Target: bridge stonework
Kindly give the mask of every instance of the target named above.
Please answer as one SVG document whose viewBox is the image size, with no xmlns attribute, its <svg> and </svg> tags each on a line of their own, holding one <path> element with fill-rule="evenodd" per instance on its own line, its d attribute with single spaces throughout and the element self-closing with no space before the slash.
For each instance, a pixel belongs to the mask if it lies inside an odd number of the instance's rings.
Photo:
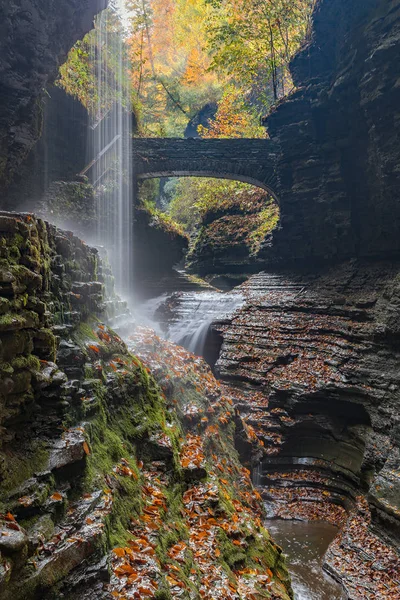
<svg viewBox="0 0 400 600">
<path fill-rule="evenodd" d="M 133 172 L 138 180 L 159 177 L 213 177 L 240 181 L 255 185 L 266 190 L 277 199 L 279 185 L 276 166 L 277 160 L 277 153 L 275 145 L 269 139 L 227 139 L 135 138 L 133 142 Z"/>
</svg>

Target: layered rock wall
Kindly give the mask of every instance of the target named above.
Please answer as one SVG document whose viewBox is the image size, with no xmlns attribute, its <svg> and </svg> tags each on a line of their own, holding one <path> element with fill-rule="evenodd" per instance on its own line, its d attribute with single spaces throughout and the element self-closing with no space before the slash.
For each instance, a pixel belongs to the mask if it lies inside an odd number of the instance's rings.
<svg viewBox="0 0 400 600">
<path fill-rule="evenodd" d="M 246 299 L 245 305 L 232 319 L 230 324 L 217 327 L 224 339 L 216 370 L 232 391 L 236 387 L 236 405 L 264 446 L 259 483 L 264 486 L 265 497 L 277 515 L 284 518 L 324 519 L 343 526 L 345 519 L 345 509 L 351 511 L 357 498 L 358 509 L 330 555 L 330 564 L 335 566 L 335 572 L 345 583 L 351 598 L 393 597 L 397 598 L 400 558 L 396 551 L 400 537 L 400 516 L 399 405 L 400 401 L 399 356 L 399 263 L 378 262 L 370 263 L 349 262 L 333 269 L 310 273 L 289 272 L 263 273 L 254 276 L 240 288 Z M 357 591 L 358 581 L 348 564 L 357 564 L 368 584 L 368 596 Z M 388 551 L 382 540 L 392 539 Z M 385 584 L 381 590 L 377 586 L 383 576 Z M 374 541 L 376 532 L 382 537 Z"/>
<path fill-rule="evenodd" d="M 274 257 L 281 262 L 339 260 L 352 256 L 382 257 L 398 254 L 400 250 L 400 212 L 398 202 L 399 177 L 398 164 L 400 160 L 398 143 L 400 94 L 398 53 L 400 44 L 400 3 L 396 0 L 372 0 L 350 3 L 345 0 L 319 0 L 314 13 L 312 39 L 295 58 L 291 67 L 297 91 L 273 111 L 267 121 L 270 137 L 281 148 L 278 161 L 279 191 L 282 230 L 276 232 Z M 267 248 L 266 260 L 272 256 Z"/>
<path fill-rule="evenodd" d="M 90 0 L 83 2 L 76 0 L 60 0 L 60 2 L 44 4 L 38 0 L 2 0 L 0 4 L 0 168 L 0 191 L 7 184 L 41 134 L 42 126 L 42 97 L 46 86 L 56 78 L 58 68 L 74 43 L 92 28 L 94 15 L 107 6 L 107 0 Z"/>
<path fill-rule="evenodd" d="M 5 193 L 0 200 L 0 207 L 6 210 L 23 211 L 21 210 L 37 211 L 37 204 L 45 196 L 53 182 L 64 181 L 74 181 L 77 174 L 83 170 L 88 161 L 88 131 L 89 117 L 87 112 L 80 102 L 56 86 L 49 86 L 43 100 L 43 123 L 40 139 L 33 147 L 28 156 L 19 167 Z"/>
</svg>

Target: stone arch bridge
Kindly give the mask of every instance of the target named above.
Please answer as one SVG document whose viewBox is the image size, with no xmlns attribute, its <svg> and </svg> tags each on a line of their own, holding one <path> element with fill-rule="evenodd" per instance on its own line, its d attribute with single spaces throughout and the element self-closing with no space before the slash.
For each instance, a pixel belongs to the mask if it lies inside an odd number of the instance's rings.
<svg viewBox="0 0 400 600">
<path fill-rule="evenodd" d="M 192 138 L 188 139 L 174 138 L 134 138 L 133 143 L 133 170 L 135 178 L 139 180 L 160 177 L 208 177 L 235 180 L 255 185 L 268 191 L 276 199 L 278 184 L 276 165 L 277 154 L 273 143 L 267 139 L 202 139 Z"/>
</svg>

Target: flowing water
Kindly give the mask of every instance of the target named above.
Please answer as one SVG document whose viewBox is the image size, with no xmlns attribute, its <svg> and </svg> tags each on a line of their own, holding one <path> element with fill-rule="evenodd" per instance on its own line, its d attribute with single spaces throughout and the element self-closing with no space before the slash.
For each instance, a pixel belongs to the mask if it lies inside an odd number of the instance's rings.
<svg viewBox="0 0 400 600">
<path fill-rule="evenodd" d="M 220 293 L 216 291 L 202 291 L 198 292 L 183 292 L 169 296 L 165 295 L 149 301 L 142 305 L 141 309 L 142 321 L 154 328 L 169 340 L 184 347 L 195 355 L 203 356 L 208 335 L 213 322 L 222 321 L 233 314 L 243 303 L 243 298 L 240 293 Z"/>
<path fill-rule="evenodd" d="M 125 28 L 126 10 L 126 0 L 112 0 L 110 8 L 102 12 L 96 19 L 95 30 L 91 35 L 90 61 L 94 83 L 93 96 L 94 100 L 91 112 L 90 143 L 90 153 L 88 166 L 83 173 L 88 175 L 95 189 L 97 204 L 97 244 L 106 246 L 119 293 L 126 296 L 132 289 L 132 271 L 133 255 L 132 224 L 133 202 L 131 151 L 132 124 L 131 103 L 131 90 Z"/>
<path fill-rule="evenodd" d="M 95 103 L 92 112 L 90 156 L 84 174 L 88 175 L 95 188 L 97 203 L 98 220 L 97 243 L 107 248 L 118 291 L 126 296 L 132 292 L 131 278 L 133 257 L 132 222 L 132 205 L 131 124 L 130 89 L 125 41 L 124 22 L 126 15 L 125 0 L 113 0 L 111 9 L 104 11 L 97 17 L 95 33 L 92 37 L 90 59 L 94 69 Z M 240 293 L 220 293 L 216 291 L 181 292 L 154 299 L 142 305 L 140 321 L 153 327 L 166 338 L 200 356 L 204 355 L 209 332 L 213 322 L 222 321 L 233 314 L 244 303 Z M 347 598 L 341 587 L 322 570 L 323 555 L 336 534 L 336 528 L 324 523 L 306 523 L 290 521 L 269 520 L 266 524 L 273 537 L 283 548 L 288 557 L 289 568 L 292 576 L 296 600 L 341 600 Z"/>
<path fill-rule="evenodd" d="M 347 596 L 342 587 L 323 570 L 323 558 L 329 546 L 338 533 L 337 527 L 324 522 L 306 522 L 295 520 L 270 519 L 266 520 L 265 525 L 273 538 L 282 548 L 287 557 L 288 568 L 292 579 L 292 585 L 296 600 L 346 600 Z M 253 467 L 252 478 L 254 487 L 261 489 L 263 471 L 261 462 Z M 271 513 L 267 504 L 265 504 L 266 514 Z"/>
<path fill-rule="evenodd" d="M 288 566 L 292 579 L 292 585 L 296 600 L 346 600 L 347 596 L 342 587 L 322 569 L 324 555 L 338 532 L 337 528 L 327 523 L 319 522 L 307 522 L 273 519 L 268 519 L 265 524 L 274 540 L 282 547 L 287 557 Z"/>
</svg>

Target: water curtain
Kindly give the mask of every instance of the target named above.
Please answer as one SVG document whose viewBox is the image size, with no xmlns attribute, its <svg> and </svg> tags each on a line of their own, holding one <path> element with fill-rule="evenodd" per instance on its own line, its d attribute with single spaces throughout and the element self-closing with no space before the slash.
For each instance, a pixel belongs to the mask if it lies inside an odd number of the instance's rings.
<svg viewBox="0 0 400 600">
<path fill-rule="evenodd" d="M 132 180 L 131 147 L 132 121 L 130 71 L 126 41 L 126 31 L 127 13 L 124 0 L 114 0 L 108 9 L 102 12 L 96 19 L 95 34 L 92 38 L 90 58 L 95 82 L 93 111 L 91 116 L 90 141 L 91 162 L 88 174 L 95 188 L 98 220 L 97 229 L 98 244 L 106 247 L 118 290 L 123 295 L 128 296 L 132 290 L 133 237 L 132 230 Z"/>
</svg>

